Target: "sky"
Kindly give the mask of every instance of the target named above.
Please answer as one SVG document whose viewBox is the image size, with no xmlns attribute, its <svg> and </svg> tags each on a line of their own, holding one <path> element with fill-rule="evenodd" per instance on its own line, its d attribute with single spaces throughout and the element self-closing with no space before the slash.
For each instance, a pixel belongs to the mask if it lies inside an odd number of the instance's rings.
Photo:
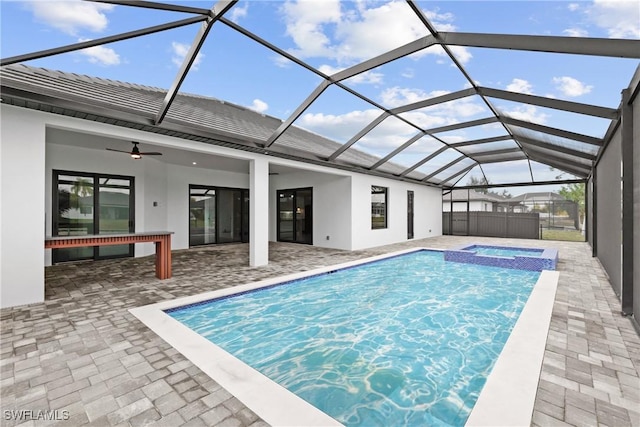
<svg viewBox="0 0 640 427">
<path fill-rule="evenodd" d="M 329 75 L 429 34 L 405 1 L 284 1 L 240 0 L 224 17 Z M 321 81 L 320 77 L 246 37 L 221 22 L 215 23 L 180 91 L 214 97 L 285 120 Z M 416 1 L 438 31 L 638 39 L 640 35 L 640 3 L 636 1 L 451 1 Z M 638 60 L 458 47 L 451 47 L 453 53 L 477 85 L 615 108 L 620 104 L 620 91 L 628 86 Z M 3 58 L 102 37 L 187 18 L 189 14 L 79 1 L 1 1 L 0 6 L 0 49 Z M 169 89 L 201 24 L 196 24 L 173 30 L 27 62 L 31 65 Z M 361 93 L 381 107 L 391 108 L 467 88 L 471 85 L 440 47 L 431 47 L 346 80 L 343 84 Z M 381 113 L 381 109 L 332 84 L 293 124 L 343 144 Z M 508 116 L 598 137 L 604 137 L 609 121 L 494 99 L 491 104 Z M 403 117 L 426 129 L 492 116 L 480 97 L 468 97 L 434 107 L 403 113 Z M 386 120 L 352 147 L 380 157 L 384 156 L 416 134 L 416 129 L 393 117 Z M 532 180 L 526 161 L 507 164 L 488 164 L 482 168 L 491 183 Z M 504 128 L 493 123 L 438 135 L 448 142 L 453 142 L 504 135 Z M 425 136 L 392 161 L 408 168 L 437 149 L 441 144 Z M 456 158 L 460 154 L 451 149 L 416 170 L 427 175 Z M 532 162 L 534 180 L 574 177 Z M 215 3 L 205 0 L 173 3 L 209 8 Z M 440 180 L 471 163 L 459 162 L 456 167 L 436 176 Z M 516 147 L 512 141 L 493 143 L 491 149 Z M 479 174 L 475 167 L 461 182 Z"/>
</svg>

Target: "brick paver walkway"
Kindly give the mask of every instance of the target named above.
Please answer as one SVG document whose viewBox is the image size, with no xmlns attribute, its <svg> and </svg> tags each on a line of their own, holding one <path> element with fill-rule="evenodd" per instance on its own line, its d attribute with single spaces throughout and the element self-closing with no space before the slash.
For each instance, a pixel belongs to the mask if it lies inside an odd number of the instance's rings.
<svg viewBox="0 0 640 427">
<path fill-rule="evenodd" d="M 361 251 L 348 252 L 275 242 L 270 245 L 270 265 L 258 268 L 248 268 L 248 244 L 238 244 L 174 251 L 174 277 L 163 282 L 154 277 L 153 257 L 115 260 L 56 266 L 46 269 L 46 303 L 1 310 L 0 392 L 3 426 L 27 425 L 166 426 L 260 426 L 266 424 L 250 410 L 142 324 L 128 312 L 129 308 L 175 298 L 415 246 L 442 248 L 476 242 L 523 246 L 554 247 L 560 250 L 560 279 L 532 423 L 541 426 L 575 425 L 640 426 L 640 339 L 627 318 L 620 316 L 620 306 L 597 260 L 592 258 L 588 244 L 444 236 Z M 42 417 L 51 413 L 60 420 L 31 422 L 28 417 Z"/>
</svg>

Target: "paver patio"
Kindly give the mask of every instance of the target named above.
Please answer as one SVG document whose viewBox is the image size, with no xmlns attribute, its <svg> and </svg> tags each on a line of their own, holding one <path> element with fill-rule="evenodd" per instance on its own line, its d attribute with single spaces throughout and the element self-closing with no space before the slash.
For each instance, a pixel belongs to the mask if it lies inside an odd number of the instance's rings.
<svg viewBox="0 0 640 427">
<path fill-rule="evenodd" d="M 184 296 L 412 247 L 446 248 L 473 242 L 503 245 L 553 247 L 560 250 L 558 270 L 561 272 L 532 421 L 537 426 L 575 425 L 640 426 L 640 338 L 627 318 L 620 316 L 620 305 L 597 259 L 591 257 L 591 249 L 586 243 L 444 236 L 352 252 L 281 243 L 270 243 L 270 265 L 257 268 L 248 267 L 248 244 L 237 244 L 194 248 L 173 252 L 173 278 L 161 281 L 155 278 L 153 257 L 58 265 L 46 269 L 46 303 L 1 310 L 1 401 L 3 426 L 29 425 L 164 426 L 260 426 L 266 423 L 147 328 L 128 312 L 130 308 Z M 59 420 L 26 420 L 48 410 L 55 410 Z"/>
</svg>

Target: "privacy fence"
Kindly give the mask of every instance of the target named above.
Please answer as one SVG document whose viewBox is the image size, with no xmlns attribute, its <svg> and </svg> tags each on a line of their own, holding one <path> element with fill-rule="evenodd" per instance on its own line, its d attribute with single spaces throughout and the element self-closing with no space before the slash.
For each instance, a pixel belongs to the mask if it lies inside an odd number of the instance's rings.
<svg viewBox="0 0 640 427">
<path fill-rule="evenodd" d="M 448 235 L 460 235 L 494 237 L 540 239 L 540 213 L 532 213 L 494 212 L 473 211 L 475 212 L 463 211 L 461 212 L 443 212 L 443 234 Z"/>
</svg>

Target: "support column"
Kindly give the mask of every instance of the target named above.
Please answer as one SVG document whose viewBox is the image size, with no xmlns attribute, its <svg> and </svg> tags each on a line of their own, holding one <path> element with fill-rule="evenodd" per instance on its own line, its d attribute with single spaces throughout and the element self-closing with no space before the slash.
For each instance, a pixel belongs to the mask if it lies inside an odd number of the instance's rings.
<svg viewBox="0 0 640 427">
<path fill-rule="evenodd" d="M 625 89 L 622 93 L 622 144 L 622 226 L 622 256 L 621 293 L 622 315 L 633 315 L 633 301 L 634 285 L 633 281 L 634 271 L 634 240 L 634 169 L 633 165 L 634 159 L 633 122 L 633 107 L 630 102 L 630 89 Z"/>
<path fill-rule="evenodd" d="M 592 197 L 591 201 L 592 205 L 592 240 L 591 244 L 592 248 L 592 257 L 597 257 L 597 250 L 598 240 L 597 236 L 598 228 L 598 214 L 597 210 L 598 196 L 598 186 L 597 184 L 598 180 L 597 167 L 596 163 L 593 168 L 592 175 Z"/>
<path fill-rule="evenodd" d="M 0 307 L 8 307 L 43 302 L 45 294 L 44 278 L 45 254 L 44 244 L 45 236 L 45 125 L 41 115 L 24 109 L 1 105 L 2 115 L 0 157 Z"/>
<path fill-rule="evenodd" d="M 250 199 L 249 203 L 250 207 L 250 266 L 255 267 L 268 264 L 269 216 L 269 173 L 268 175 L 269 164 L 266 159 L 255 159 L 250 162 Z"/>
</svg>

